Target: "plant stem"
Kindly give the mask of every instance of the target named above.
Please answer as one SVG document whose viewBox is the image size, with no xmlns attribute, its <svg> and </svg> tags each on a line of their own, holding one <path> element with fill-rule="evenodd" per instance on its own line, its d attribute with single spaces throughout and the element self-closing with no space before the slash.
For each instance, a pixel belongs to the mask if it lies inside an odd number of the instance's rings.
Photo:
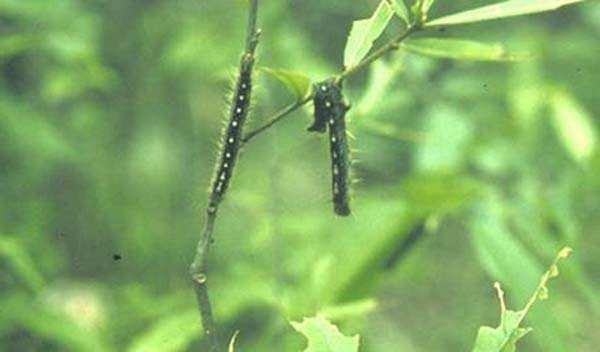
<svg viewBox="0 0 600 352">
<path fill-rule="evenodd" d="M 201 317 L 202 326 L 209 345 L 208 352 L 217 352 L 219 349 L 219 339 L 213 315 L 213 312 L 209 296 L 207 283 L 208 279 L 208 259 L 211 245 L 213 241 L 214 228 L 217 217 L 219 203 L 212 201 L 212 193 L 209 198 L 206 214 L 205 224 L 202 236 L 198 243 L 194 259 L 190 267 L 190 273 L 194 287 Z M 258 7 L 258 0 L 251 0 L 250 7 L 244 56 L 241 65 L 245 65 L 249 62 L 253 62 L 254 56 L 260 33 L 257 29 Z M 217 168 L 219 164 L 219 160 L 217 160 Z"/>
<path fill-rule="evenodd" d="M 337 82 L 339 82 L 346 78 L 355 74 L 361 70 L 367 67 L 374 62 L 382 57 L 389 52 L 398 49 L 400 43 L 417 31 L 421 30 L 421 27 L 417 25 L 411 25 L 403 32 L 368 56 L 355 66 L 346 69 L 336 76 L 334 76 Z M 306 98 L 289 105 L 278 112 L 266 123 L 262 126 L 248 133 L 244 138 L 242 142 L 244 144 L 282 120 L 288 115 L 308 103 L 312 100 L 312 94 Z"/>
<path fill-rule="evenodd" d="M 264 131 L 268 129 L 275 124 L 288 115 L 298 109 L 312 100 L 312 95 L 305 98 L 294 103 L 289 105 L 278 112 L 266 123 L 262 126 L 250 132 L 242 139 L 242 143 L 245 144 Z"/>
</svg>

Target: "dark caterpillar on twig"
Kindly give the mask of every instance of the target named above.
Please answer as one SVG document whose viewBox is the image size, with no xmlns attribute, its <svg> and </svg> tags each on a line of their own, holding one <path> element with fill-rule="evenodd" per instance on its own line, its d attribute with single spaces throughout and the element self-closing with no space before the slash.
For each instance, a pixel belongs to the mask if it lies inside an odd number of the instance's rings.
<svg viewBox="0 0 600 352">
<path fill-rule="evenodd" d="M 314 89 L 315 94 L 313 99 L 314 107 L 314 123 L 307 129 L 312 132 L 324 133 L 327 127 L 329 128 L 330 156 L 331 160 L 333 204 L 335 213 L 340 216 L 347 216 L 351 214 L 349 203 L 349 178 L 350 158 L 346 130 L 345 116 L 350 107 L 344 100 L 342 93 L 340 84 L 337 84 L 332 78 L 325 81 L 315 84 Z"/>
<path fill-rule="evenodd" d="M 242 142 L 243 127 L 249 113 L 252 87 L 252 75 L 254 60 L 253 54 L 245 54 L 242 58 L 240 70 L 232 100 L 228 124 L 225 128 L 222 139 L 222 147 L 211 188 L 210 203 L 210 207 L 216 207 L 222 200 L 229 186 Z"/>
</svg>

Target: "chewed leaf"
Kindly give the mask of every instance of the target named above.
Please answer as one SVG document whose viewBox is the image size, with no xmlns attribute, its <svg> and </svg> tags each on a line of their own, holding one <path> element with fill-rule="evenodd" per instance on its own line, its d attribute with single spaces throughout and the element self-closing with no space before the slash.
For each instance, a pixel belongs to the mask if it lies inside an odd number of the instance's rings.
<svg viewBox="0 0 600 352">
<path fill-rule="evenodd" d="M 344 57 L 344 66 L 347 68 L 352 67 L 359 63 L 370 51 L 374 42 L 383 32 L 393 16 L 393 12 L 387 0 L 382 0 L 377 8 L 371 18 L 360 20 L 354 22 L 345 48 Z"/>
<path fill-rule="evenodd" d="M 298 101 L 306 97 L 310 92 L 311 86 L 311 82 L 310 78 L 302 73 L 294 71 L 279 69 L 274 69 L 266 67 L 262 67 L 261 70 L 271 75 L 277 79 L 284 84 L 287 89 L 295 96 Z"/>
<path fill-rule="evenodd" d="M 528 57 L 522 54 L 509 54 L 501 44 L 490 44 L 467 40 L 439 38 L 423 38 L 421 39 L 416 39 L 404 42 L 401 46 L 407 51 L 426 56 L 437 58 L 443 58 L 459 60 L 480 61 L 517 61 Z"/>
<path fill-rule="evenodd" d="M 453 25 L 491 20 L 496 19 L 524 15 L 554 10 L 566 5 L 572 4 L 584 1 L 585 0 L 511 0 L 455 14 L 436 19 L 426 23 L 425 27 Z"/>
<path fill-rule="evenodd" d="M 308 347 L 302 352 L 358 352 L 359 344 L 359 336 L 348 337 L 343 335 L 336 326 L 320 316 L 312 318 L 306 318 L 301 322 L 291 322 L 292 327 L 297 331 L 304 335 L 308 340 Z"/>
<path fill-rule="evenodd" d="M 558 253 L 556 258 L 548 271 L 543 275 L 537 288 L 527 304 L 522 310 L 518 311 L 507 310 L 505 304 L 504 293 L 497 282 L 495 285 L 500 300 L 501 310 L 501 319 L 500 326 L 496 328 L 486 327 L 481 327 L 478 332 L 474 347 L 472 352 L 515 352 L 517 342 L 532 330 L 531 328 L 524 328 L 520 326 L 531 308 L 538 300 L 544 300 L 548 298 L 548 291 L 547 284 L 550 279 L 558 275 L 558 270 L 557 266 L 559 261 L 568 257 L 572 250 L 568 246 Z"/>
</svg>

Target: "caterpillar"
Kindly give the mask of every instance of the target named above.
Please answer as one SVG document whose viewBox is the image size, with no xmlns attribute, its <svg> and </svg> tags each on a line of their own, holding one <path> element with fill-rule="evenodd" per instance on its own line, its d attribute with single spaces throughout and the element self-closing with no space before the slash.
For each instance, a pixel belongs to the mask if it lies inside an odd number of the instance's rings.
<svg viewBox="0 0 600 352">
<path fill-rule="evenodd" d="M 341 86 L 331 79 L 315 84 L 314 89 L 315 94 L 313 99 L 314 107 L 314 123 L 307 129 L 312 132 L 324 133 L 328 126 L 329 134 L 332 182 L 333 205 L 335 213 L 340 216 L 348 216 L 351 212 L 349 204 L 349 177 L 350 159 L 347 138 L 345 116 L 350 107 L 344 100 L 342 93 Z"/>
<path fill-rule="evenodd" d="M 254 56 L 250 54 L 245 54 L 242 58 L 238 77 L 231 103 L 228 123 L 224 130 L 222 137 L 222 147 L 212 184 L 209 205 L 214 208 L 221 202 L 229 186 L 242 143 L 243 129 L 244 125 L 249 113 L 252 88 L 252 75 L 254 60 Z"/>
</svg>

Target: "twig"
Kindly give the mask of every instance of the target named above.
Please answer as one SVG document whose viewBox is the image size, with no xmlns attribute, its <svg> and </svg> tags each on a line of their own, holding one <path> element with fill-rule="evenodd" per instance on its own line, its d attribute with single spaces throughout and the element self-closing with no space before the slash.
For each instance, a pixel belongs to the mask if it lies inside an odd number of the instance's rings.
<svg viewBox="0 0 600 352">
<path fill-rule="evenodd" d="M 411 35 L 422 29 L 417 25 L 411 25 L 403 32 L 364 59 L 357 65 L 346 69 L 336 76 L 334 76 L 337 82 L 339 82 L 355 74 L 361 70 L 369 66 L 370 64 L 379 59 L 389 52 L 399 48 L 399 44 Z M 288 115 L 308 103 L 312 100 L 312 96 L 309 96 L 284 108 L 275 114 L 267 123 L 253 131 L 249 132 L 244 138 L 242 142 L 244 144 L 282 120 Z"/>
<path fill-rule="evenodd" d="M 298 101 L 294 103 L 289 105 L 278 112 L 266 123 L 262 126 L 250 132 L 243 138 L 242 143 L 244 144 L 248 142 L 259 134 L 268 129 L 275 124 L 285 117 L 289 114 L 293 112 L 309 102 L 313 98 L 309 95 L 307 98 Z"/>
<path fill-rule="evenodd" d="M 199 241 L 194 259 L 190 267 L 190 274 L 192 279 L 201 317 L 203 329 L 208 340 L 209 345 L 208 352 L 216 352 L 219 350 L 219 339 L 213 315 L 207 286 L 208 258 L 210 249 L 213 239 L 214 226 L 216 221 L 219 201 L 215 201 L 214 195 L 211 193 L 207 207 L 205 225 L 202 236 Z M 247 67 L 251 67 L 254 57 L 255 50 L 258 43 L 260 32 L 257 28 L 258 6 L 258 0 L 251 0 L 248 23 L 247 34 L 244 53 L 241 65 Z M 232 114 L 236 113 L 232 107 Z"/>
</svg>

